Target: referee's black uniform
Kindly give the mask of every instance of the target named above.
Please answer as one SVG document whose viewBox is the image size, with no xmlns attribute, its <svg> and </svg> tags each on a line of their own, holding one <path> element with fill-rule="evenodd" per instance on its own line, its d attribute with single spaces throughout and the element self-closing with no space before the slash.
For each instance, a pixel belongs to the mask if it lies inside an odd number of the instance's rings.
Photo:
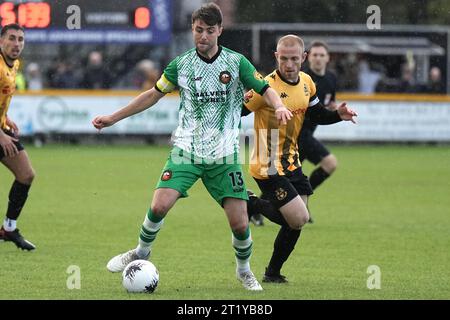
<svg viewBox="0 0 450 320">
<path fill-rule="evenodd" d="M 312 123 L 306 116 L 299 136 L 298 143 L 300 158 L 301 163 L 306 159 L 316 165 L 325 157 L 329 155 L 330 153 L 322 143 L 312 136 L 318 125 Z M 310 75 L 316 86 L 316 93 L 321 103 L 326 107 L 330 102 L 335 101 L 336 87 L 336 76 L 327 70 L 323 76 L 315 74 L 311 69 L 308 68 L 302 71 Z"/>
</svg>

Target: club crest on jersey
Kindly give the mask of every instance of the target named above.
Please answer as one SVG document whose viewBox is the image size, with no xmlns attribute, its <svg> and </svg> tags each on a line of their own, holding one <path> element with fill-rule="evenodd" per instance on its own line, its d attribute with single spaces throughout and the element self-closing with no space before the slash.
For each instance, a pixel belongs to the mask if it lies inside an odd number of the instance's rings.
<svg viewBox="0 0 450 320">
<path fill-rule="evenodd" d="M 304 84 L 304 88 L 305 96 L 309 96 L 309 92 L 308 88 L 306 84 Z"/>
<path fill-rule="evenodd" d="M 171 170 L 168 170 L 164 171 L 161 177 L 162 182 L 163 181 L 167 181 L 171 179 L 172 175 L 172 171 Z"/>
<path fill-rule="evenodd" d="M 224 84 L 228 84 L 231 80 L 231 76 L 230 72 L 226 71 L 222 71 L 219 76 L 220 81 Z"/>
<path fill-rule="evenodd" d="M 280 201 L 284 200 L 287 196 L 287 191 L 282 188 L 279 188 L 275 190 L 275 194 L 277 199 Z"/>
</svg>

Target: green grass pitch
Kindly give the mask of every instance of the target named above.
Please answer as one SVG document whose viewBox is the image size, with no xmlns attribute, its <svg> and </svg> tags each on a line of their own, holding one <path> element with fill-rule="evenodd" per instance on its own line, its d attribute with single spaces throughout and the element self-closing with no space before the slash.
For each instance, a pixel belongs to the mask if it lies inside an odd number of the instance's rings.
<svg viewBox="0 0 450 320">
<path fill-rule="evenodd" d="M 153 295 L 127 294 L 121 284 L 121 275 L 109 273 L 105 267 L 110 257 L 134 247 L 156 183 L 170 147 L 129 146 L 46 146 L 42 148 L 28 148 L 37 176 L 19 223 L 19 229 L 38 246 L 36 252 L 22 252 L 10 243 L 0 243 L 0 299 L 296 299 L 450 299 L 450 147 L 414 146 L 331 146 L 339 161 L 339 167 L 334 176 L 318 189 L 309 205 L 316 224 L 306 226 L 295 250 L 282 271 L 290 281 L 287 285 L 263 284 L 265 290 L 260 293 L 246 292 L 235 278 L 235 266 L 229 227 L 224 214 L 198 181 L 190 191 L 190 197 L 179 201 L 169 214 L 154 245 L 152 260 L 160 272 L 160 284 Z M 270 256 L 278 227 L 267 221 L 264 227 L 252 227 L 254 246 L 252 269 L 260 280 Z M 5 212 L 8 191 L 13 178 L 3 166 L 0 170 L 0 209 Z M 81 275 L 81 289 L 67 289 L 68 269 L 71 265 L 79 266 Z M 373 264 L 380 268 L 381 289 L 367 289 L 368 269 Z M 247 186 L 257 192 L 257 186 L 247 173 Z M 306 164 L 305 171 L 310 172 L 311 166 Z"/>
</svg>

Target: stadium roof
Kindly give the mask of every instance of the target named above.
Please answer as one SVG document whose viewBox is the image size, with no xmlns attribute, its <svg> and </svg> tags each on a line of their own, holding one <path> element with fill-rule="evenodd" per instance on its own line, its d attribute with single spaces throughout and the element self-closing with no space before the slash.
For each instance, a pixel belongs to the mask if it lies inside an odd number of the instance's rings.
<svg viewBox="0 0 450 320">
<path fill-rule="evenodd" d="M 313 36 L 315 37 L 305 36 L 303 38 L 307 44 L 314 40 L 321 40 L 327 43 L 331 52 L 356 53 L 368 53 L 376 55 L 404 55 L 410 53 L 417 55 L 438 55 L 440 56 L 445 55 L 445 49 L 438 45 L 433 43 L 429 39 L 422 37 L 382 37 L 354 36 L 335 36 L 331 37 Z"/>
</svg>

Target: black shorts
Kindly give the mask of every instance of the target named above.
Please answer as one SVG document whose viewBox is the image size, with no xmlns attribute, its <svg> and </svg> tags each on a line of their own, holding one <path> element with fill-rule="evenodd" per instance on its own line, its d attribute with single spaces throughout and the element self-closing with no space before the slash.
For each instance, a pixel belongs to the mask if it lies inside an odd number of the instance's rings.
<svg viewBox="0 0 450 320">
<path fill-rule="evenodd" d="M 16 141 L 18 142 L 14 142 L 18 150 L 19 151 L 24 150 L 24 146 L 19 142 L 21 141 Z M 9 136 L 16 138 L 17 138 L 14 134 L 14 133 L 9 130 L 3 130 L 3 132 Z M 5 155 L 3 151 L 3 148 L 0 147 L 0 160 L 4 158 L 2 157 L 5 157 Z"/>
<path fill-rule="evenodd" d="M 315 165 L 321 162 L 323 158 L 324 158 L 330 154 L 329 150 L 318 140 L 313 136 L 313 132 L 306 130 L 302 130 L 298 143 L 300 159 L 301 163 L 306 159 Z"/>
<path fill-rule="evenodd" d="M 255 179 L 262 193 L 261 199 L 262 198 L 269 201 L 278 209 L 286 204 L 299 195 L 302 196 L 308 196 L 313 194 L 313 191 L 308 179 L 302 172 L 301 168 L 298 168 L 286 176 L 274 175 L 265 180 Z"/>
</svg>

